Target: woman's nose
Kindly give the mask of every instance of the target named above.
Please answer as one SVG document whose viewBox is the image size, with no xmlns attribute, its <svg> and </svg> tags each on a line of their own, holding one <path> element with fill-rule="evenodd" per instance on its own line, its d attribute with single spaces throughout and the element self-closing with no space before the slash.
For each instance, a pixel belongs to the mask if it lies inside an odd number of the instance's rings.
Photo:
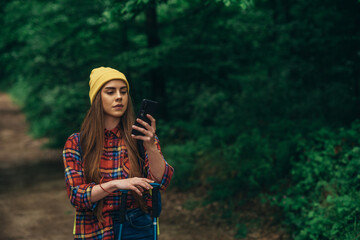
<svg viewBox="0 0 360 240">
<path fill-rule="evenodd" d="M 122 97 L 121 93 L 120 92 L 119 90 L 116 94 L 116 99 L 121 99 Z"/>
</svg>

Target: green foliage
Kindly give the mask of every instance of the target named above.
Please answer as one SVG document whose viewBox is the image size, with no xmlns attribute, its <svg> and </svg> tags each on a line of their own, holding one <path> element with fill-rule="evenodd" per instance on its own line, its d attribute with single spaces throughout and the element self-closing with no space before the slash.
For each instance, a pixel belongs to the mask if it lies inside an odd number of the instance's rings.
<svg viewBox="0 0 360 240">
<path fill-rule="evenodd" d="M 248 231 L 245 225 L 243 224 L 237 224 L 236 226 L 237 232 L 235 236 L 237 238 L 245 238 L 247 235 Z"/>
<path fill-rule="evenodd" d="M 164 153 L 166 156 L 170 164 L 176 169 L 176 173 L 172 180 L 172 184 L 183 190 L 189 190 L 190 188 L 200 184 L 200 179 L 198 179 L 198 175 L 199 169 L 197 169 L 197 163 L 194 161 L 196 154 L 197 149 L 193 141 L 183 145 L 174 145 L 168 146 L 164 149 Z"/>
<path fill-rule="evenodd" d="M 360 208 L 358 202 L 360 195 L 359 191 L 360 187 L 360 175 L 358 171 L 360 164 L 360 144 L 359 140 L 360 132 L 360 123 L 356 122 L 348 129 L 333 130 L 328 128 L 319 130 L 306 138 L 302 137 L 298 137 L 298 154 L 297 158 L 292 160 L 292 168 L 289 186 L 281 193 L 271 200 L 275 204 L 283 209 L 286 224 L 288 225 L 295 239 L 352 239 L 360 234 L 359 229 L 358 217 L 360 213 Z"/>
<path fill-rule="evenodd" d="M 52 139 L 51 146 L 62 147 L 67 136 L 78 130 L 89 105 L 87 85 L 91 69 L 100 66 L 110 66 L 123 71 L 129 80 L 136 110 L 142 98 L 158 100 L 161 104 L 157 130 L 166 158 L 176 169 L 172 185 L 184 190 L 203 185 L 208 189 L 207 202 L 220 202 L 224 208 L 224 216 L 238 226 L 238 236 L 245 236 L 247 231 L 234 219 L 241 203 L 262 193 L 272 193 L 276 199 L 275 203 L 283 209 L 285 222 L 299 239 L 314 238 L 333 239 L 337 237 L 348 239 L 357 238 L 358 222 L 355 207 L 357 174 L 350 167 L 356 169 L 358 126 L 347 127 L 360 116 L 359 57 L 360 35 L 358 26 L 360 5 L 356 0 L 342 2 L 334 0 L 324 1 L 224 0 L 163 0 L 91 1 L 78 0 L 32 1 L 4 0 L 0 12 L 0 88 L 11 93 L 23 109 L 31 125 L 31 131 L 34 136 L 46 136 Z M 333 148 L 341 144 L 341 151 L 335 154 Z M 331 131 L 343 127 L 348 130 Z M 334 224 L 336 218 L 343 220 Z M 352 160 L 345 160 L 351 155 Z"/>
<path fill-rule="evenodd" d="M 89 104 L 86 97 L 88 93 L 87 91 L 80 91 L 86 89 L 86 85 L 81 83 L 71 84 L 72 87 L 59 85 L 54 88 L 46 89 L 42 89 L 41 98 L 31 98 L 32 101 L 28 101 L 26 106 L 32 108 L 32 110 L 28 115 L 28 119 L 33 123 L 31 126 L 31 130 L 34 136 L 57 136 L 51 139 L 50 146 L 58 146 L 64 142 L 64 141 L 74 129 L 79 129 L 82 121 L 85 115 L 75 111 L 78 109 L 85 109 L 89 107 Z M 39 108 L 37 105 L 39 101 L 46 103 Z M 77 116 L 76 120 L 73 116 Z M 56 107 L 60 105 L 62 107 Z"/>
</svg>

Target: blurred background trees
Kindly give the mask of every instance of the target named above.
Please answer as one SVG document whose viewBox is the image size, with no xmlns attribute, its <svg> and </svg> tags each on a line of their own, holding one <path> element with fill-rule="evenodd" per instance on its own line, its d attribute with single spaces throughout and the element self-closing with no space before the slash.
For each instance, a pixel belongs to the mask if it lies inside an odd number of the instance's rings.
<svg viewBox="0 0 360 240">
<path fill-rule="evenodd" d="M 355 239 L 359 231 L 359 217 L 358 196 L 360 175 L 356 170 L 360 164 L 359 145 L 360 85 L 360 28 L 360 5 L 358 1 L 280 0 L 133 0 L 121 1 L 107 0 L 89 1 L 81 0 L 31 1 L 1 0 L 0 19 L 0 66 L 1 88 L 10 93 L 21 106 L 31 124 L 31 133 L 37 137 L 48 136 L 53 147 L 62 147 L 67 137 L 78 129 L 89 106 L 88 93 L 88 80 L 91 69 L 100 66 L 109 66 L 123 71 L 130 81 L 130 91 L 136 107 L 144 97 L 161 102 L 158 133 L 168 160 L 176 169 L 173 185 L 180 190 L 190 190 L 195 186 L 206 186 L 208 190 L 207 202 L 219 201 L 223 207 L 223 214 L 234 226 L 238 222 L 237 211 L 247 199 L 260 198 L 282 209 L 278 216 L 295 239 Z"/>
</svg>

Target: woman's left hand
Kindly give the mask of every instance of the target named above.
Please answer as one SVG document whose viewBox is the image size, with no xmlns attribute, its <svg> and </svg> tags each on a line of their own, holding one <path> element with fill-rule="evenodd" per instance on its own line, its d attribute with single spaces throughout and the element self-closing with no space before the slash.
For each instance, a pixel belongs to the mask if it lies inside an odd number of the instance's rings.
<svg viewBox="0 0 360 240">
<path fill-rule="evenodd" d="M 143 142 L 143 144 L 146 149 L 156 148 L 155 141 L 156 121 L 150 114 L 146 114 L 147 118 L 151 121 L 151 125 L 150 125 L 146 122 L 138 118 L 137 117 L 136 121 L 146 128 L 143 128 L 133 125 L 132 128 L 144 134 L 146 136 L 136 135 L 130 135 L 135 139 L 144 141 Z"/>
</svg>

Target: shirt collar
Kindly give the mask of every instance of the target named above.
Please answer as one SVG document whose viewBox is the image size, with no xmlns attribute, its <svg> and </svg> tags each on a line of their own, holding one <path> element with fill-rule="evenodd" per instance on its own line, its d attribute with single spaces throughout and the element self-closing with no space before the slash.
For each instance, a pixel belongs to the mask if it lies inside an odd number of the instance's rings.
<svg viewBox="0 0 360 240">
<path fill-rule="evenodd" d="M 120 124 L 118 125 L 114 128 L 110 130 L 106 129 L 105 130 L 105 136 L 109 137 L 113 136 L 113 137 L 117 136 L 115 137 L 119 137 L 121 136 L 120 125 Z"/>
</svg>

